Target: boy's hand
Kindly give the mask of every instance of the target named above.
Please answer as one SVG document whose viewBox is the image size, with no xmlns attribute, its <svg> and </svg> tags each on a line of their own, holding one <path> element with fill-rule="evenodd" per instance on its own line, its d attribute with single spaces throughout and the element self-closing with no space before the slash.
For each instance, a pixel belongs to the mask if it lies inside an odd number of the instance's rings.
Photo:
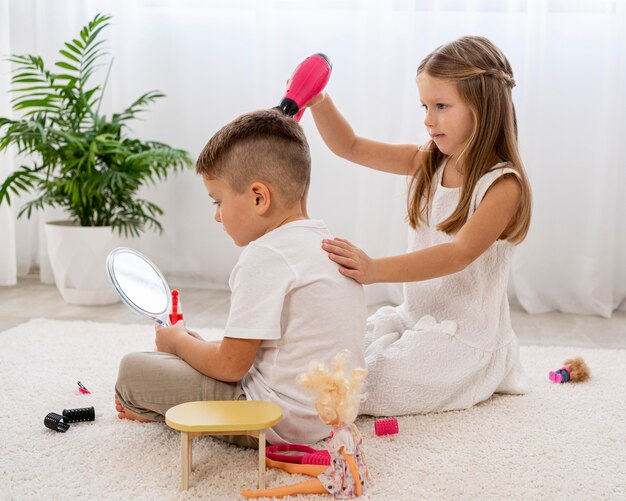
<svg viewBox="0 0 626 501">
<path fill-rule="evenodd" d="M 376 282 L 376 262 L 360 249 L 344 239 L 338 238 L 332 240 L 323 239 L 322 244 L 322 248 L 329 253 L 329 258 L 333 261 L 340 265 L 339 269 L 340 273 L 362 284 L 370 284 Z"/>
<path fill-rule="evenodd" d="M 189 335 L 185 327 L 185 324 L 183 320 L 179 320 L 175 325 L 167 327 L 159 325 L 155 325 L 155 334 L 156 332 L 155 341 L 157 351 L 169 353 L 174 355 L 178 355 L 177 350 L 178 340 L 181 336 L 185 336 Z"/>
<path fill-rule="evenodd" d="M 197 333 L 197 332 L 186 329 L 186 332 L 191 336 L 199 340 L 204 341 L 204 338 Z"/>
</svg>

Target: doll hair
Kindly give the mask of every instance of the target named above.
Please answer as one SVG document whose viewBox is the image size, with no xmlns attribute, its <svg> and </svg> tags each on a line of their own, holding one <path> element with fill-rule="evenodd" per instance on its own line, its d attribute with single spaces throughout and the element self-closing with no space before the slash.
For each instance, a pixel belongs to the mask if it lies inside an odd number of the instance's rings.
<svg viewBox="0 0 626 501">
<path fill-rule="evenodd" d="M 328 424 L 346 424 L 354 422 L 358 414 L 359 404 L 363 399 L 362 388 L 368 371 L 359 367 L 346 372 L 350 354 L 346 349 L 337 353 L 333 359 L 331 371 L 329 371 L 326 365 L 315 361 L 311 362 L 307 371 L 298 376 L 297 381 L 299 385 L 316 393 L 315 406 L 322 421 Z"/>
<path fill-rule="evenodd" d="M 504 161 L 517 172 L 522 191 L 518 212 L 504 233 L 504 238 L 513 243 L 519 243 L 525 238 L 530 224 L 531 208 L 530 186 L 519 153 L 517 141 L 517 121 L 511 91 L 515 84 L 510 63 L 501 50 L 486 38 L 478 36 L 465 36 L 441 46 L 425 57 L 418 68 L 417 75 L 426 74 L 434 78 L 454 83 L 461 98 L 469 106 L 474 118 L 474 130 L 460 155 L 466 168 L 458 206 L 447 219 L 438 224 L 436 228 L 449 234 L 455 234 L 465 223 L 468 216 L 474 189 L 479 179 L 496 164 Z M 418 167 L 411 180 L 407 208 L 407 219 L 413 229 L 428 221 L 428 213 L 432 195 L 432 182 L 436 172 L 447 156 L 431 140 L 421 148 L 427 153 L 425 162 Z"/>
<path fill-rule="evenodd" d="M 569 369 L 571 381 L 574 382 L 583 382 L 589 379 L 590 375 L 590 371 L 588 367 L 584 361 L 581 357 L 566 360 L 563 365 Z"/>
</svg>

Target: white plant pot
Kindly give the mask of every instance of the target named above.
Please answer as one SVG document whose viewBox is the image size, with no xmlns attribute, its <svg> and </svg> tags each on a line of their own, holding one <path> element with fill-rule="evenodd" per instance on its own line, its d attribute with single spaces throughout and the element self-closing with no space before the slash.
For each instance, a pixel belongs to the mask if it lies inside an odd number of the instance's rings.
<svg viewBox="0 0 626 501">
<path fill-rule="evenodd" d="M 52 285 L 56 284 L 49 258 L 45 227 L 46 222 L 62 220 L 66 215 L 63 209 L 56 207 L 46 207 L 38 211 L 38 246 L 39 268 L 39 273 L 40 281 L 45 284 Z"/>
<path fill-rule="evenodd" d="M 110 283 L 106 274 L 106 258 L 111 250 L 122 245 L 122 238 L 115 233 L 110 226 L 102 227 L 83 227 L 68 221 L 52 221 L 45 224 L 45 230 L 49 257 L 57 287 L 66 303 L 81 305 L 99 305 L 112 304 L 118 302 L 119 298 Z"/>
</svg>

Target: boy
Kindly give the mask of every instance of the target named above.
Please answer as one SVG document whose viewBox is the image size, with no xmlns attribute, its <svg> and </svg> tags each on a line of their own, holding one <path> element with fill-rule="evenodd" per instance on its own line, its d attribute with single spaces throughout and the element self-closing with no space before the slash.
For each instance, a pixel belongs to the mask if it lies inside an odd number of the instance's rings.
<svg viewBox="0 0 626 501">
<path fill-rule="evenodd" d="M 311 443 L 328 436 L 329 428 L 318 417 L 310 395 L 296 384 L 296 378 L 313 359 L 328 364 L 339 350 L 348 349 L 359 366 L 364 367 L 364 332 L 367 313 L 362 286 L 338 273 L 337 267 L 321 248 L 322 239 L 332 237 L 322 221 L 307 219 L 306 196 L 310 180 L 310 157 L 308 144 L 302 129 L 294 120 L 275 110 L 261 110 L 240 116 L 215 133 L 201 153 L 195 167 L 216 207 L 215 218 L 238 246 L 246 246 L 230 276 L 231 307 L 222 342 L 206 342 L 196 333 L 187 330 L 182 320 L 173 327 L 156 327 L 156 352 L 128 354 L 122 359 L 116 387 L 116 406 L 120 418 L 161 421 L 170 407 L 187 401 L 249 399 L 273 401 L 283 409 L 283 421 L 266 433 L 269 443 Z M 236 436 L 228 439 L 241 445 L 256 446 L 254 438 Z"/>
</svg>

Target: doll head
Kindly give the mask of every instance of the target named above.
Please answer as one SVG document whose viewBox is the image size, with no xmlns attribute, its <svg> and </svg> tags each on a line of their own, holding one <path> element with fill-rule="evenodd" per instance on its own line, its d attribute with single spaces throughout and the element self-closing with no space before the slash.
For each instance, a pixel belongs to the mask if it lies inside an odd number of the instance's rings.
<svg viewBox="0 0 626 501">
<path fill-rule="evenodd" d="M 589 368 L 581 357 L 578 357 L 573 359 L 569 359 L 564 362 L 564 366 L 566 366 L 569 370 L 572 383 L 573 382 L 583 382 L 589 379 L 590 373 Z"/>
<path fill-rule="evenodd" d="M 336 354 L 333 359 L 331 371 L 329 371 L 326 365 L 318 362 L 311 362 L 307 371 L 299 375 L 297 381 L 299 385 L 316 393 L 315 406 L 322 421 L 330 425 L 335 425 L 352 423 L 358 414 L 359 404 L 363 399 L 362 388 L 367 371 L 361 368 L 356 368 L 346 373 L 350 355 L 349 351 L 345 350 Z"/>
</svg>

